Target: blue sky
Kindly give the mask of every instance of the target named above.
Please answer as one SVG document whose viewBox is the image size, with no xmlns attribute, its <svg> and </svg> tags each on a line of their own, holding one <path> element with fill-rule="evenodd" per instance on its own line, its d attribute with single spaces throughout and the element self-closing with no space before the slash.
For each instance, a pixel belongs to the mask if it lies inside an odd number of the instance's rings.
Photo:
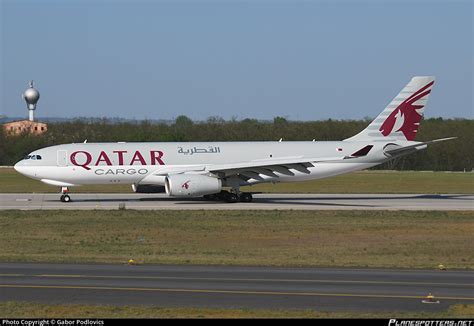
<svg viewBox="0 0 474 326">
<path fill-rule="evenodd" d="M 425 117 L 473 118 L 473 2 L 466 1 L 175 1 L 0 0 L 1 22 L 0 113 L 10 116 L 27 116 L 26 106 L 20 96 L 32 78 L 42 94 L 37 111 L 37 117 L 115 117 L 145 119 L 173 119 L 182 113 L 196 120 L 204 120 L 209 117 L 271 119 L 276 116 L 285 116 L 292 120 L 353 119 L 376 116 L 414 75 L 435 75 L 437 80 Z"/>
</svg>

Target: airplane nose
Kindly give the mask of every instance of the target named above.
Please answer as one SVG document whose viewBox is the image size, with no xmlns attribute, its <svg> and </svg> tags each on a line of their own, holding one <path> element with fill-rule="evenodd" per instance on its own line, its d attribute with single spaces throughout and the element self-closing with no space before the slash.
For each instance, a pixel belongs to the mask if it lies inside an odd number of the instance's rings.
<svg viewBox="0 0 474 326">
<path fill-rule="evenodd" d="M 25 176 L 35 179 L 37 178 L 37 171 L 35 167 L 36 166 L 31 166 L 26 162 L 22 160 L 22 161 L 17 162 L 14 166 L 14 169 L 19 173 Z"/>
<path fill-rule="evenodd" d="M 18 172 L 19 172 L 19 163 L 21 162 L 18 162 L 14 165 L 14 169 Z"/>
<path fill-rule="evenodd" d="M 14 168 L 18 173 L 25 174 L 24 167 L 24 163 L 21 161 L 17 162 L 14 166 Z"/>
</svg>

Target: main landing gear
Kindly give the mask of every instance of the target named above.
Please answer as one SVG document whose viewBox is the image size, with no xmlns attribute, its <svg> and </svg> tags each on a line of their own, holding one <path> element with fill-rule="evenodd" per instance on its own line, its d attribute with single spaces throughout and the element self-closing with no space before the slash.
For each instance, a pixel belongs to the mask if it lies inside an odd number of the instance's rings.
<svg viewBox="0 0 474 326">
<path fill-rule="evenodd" d="M 220 200 L 225 201 L 229 203 L 244 202 L 250 202 L 254 199 L 251 193 L 236 191 L 226 191 L 224 190 L 219 193 L 208 195 L 203 196 L 204 199 L 209 200 Z"/>
<path fill-rule="evenodd" d="M 68 187 L 61 187 L 61 192 L 62 194 L 60 198 L 61 202 L 67 203 L 71 201 L 71 199 L 68 193 L 69 193 L 69 191 Z"/>
</svg>

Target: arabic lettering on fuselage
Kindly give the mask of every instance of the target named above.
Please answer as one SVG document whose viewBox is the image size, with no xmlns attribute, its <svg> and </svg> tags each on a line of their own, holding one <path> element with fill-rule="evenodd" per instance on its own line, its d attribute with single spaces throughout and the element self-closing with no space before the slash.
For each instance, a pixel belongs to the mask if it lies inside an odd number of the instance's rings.
<svg viewBox="0 0 474 326">
<path fill-rule="evenodd" d="M 216 146 L 210 146 L 206 148 L 200 148 L 194 147 L 186 149 L 183 149 L 183 147 L 178 147 L 178 153 L 181 154 L 187 155 L 200 154 L 216 154 L 220 153 L 220 147 Z"/>
</svg>

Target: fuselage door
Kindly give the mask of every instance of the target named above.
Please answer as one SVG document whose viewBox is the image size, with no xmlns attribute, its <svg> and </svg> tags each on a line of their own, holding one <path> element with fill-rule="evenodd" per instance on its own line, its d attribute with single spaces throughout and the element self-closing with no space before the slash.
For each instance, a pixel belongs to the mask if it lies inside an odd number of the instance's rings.
<svg viewBox="0 0 474 326">
<path fill-rule="evenodd" d="M 58 150 L 57 153 L 57 163 L 59 167 L 64 167 L 68 165 L 67 156 L 67 151 L 65 150 Z"/>
</svg>

